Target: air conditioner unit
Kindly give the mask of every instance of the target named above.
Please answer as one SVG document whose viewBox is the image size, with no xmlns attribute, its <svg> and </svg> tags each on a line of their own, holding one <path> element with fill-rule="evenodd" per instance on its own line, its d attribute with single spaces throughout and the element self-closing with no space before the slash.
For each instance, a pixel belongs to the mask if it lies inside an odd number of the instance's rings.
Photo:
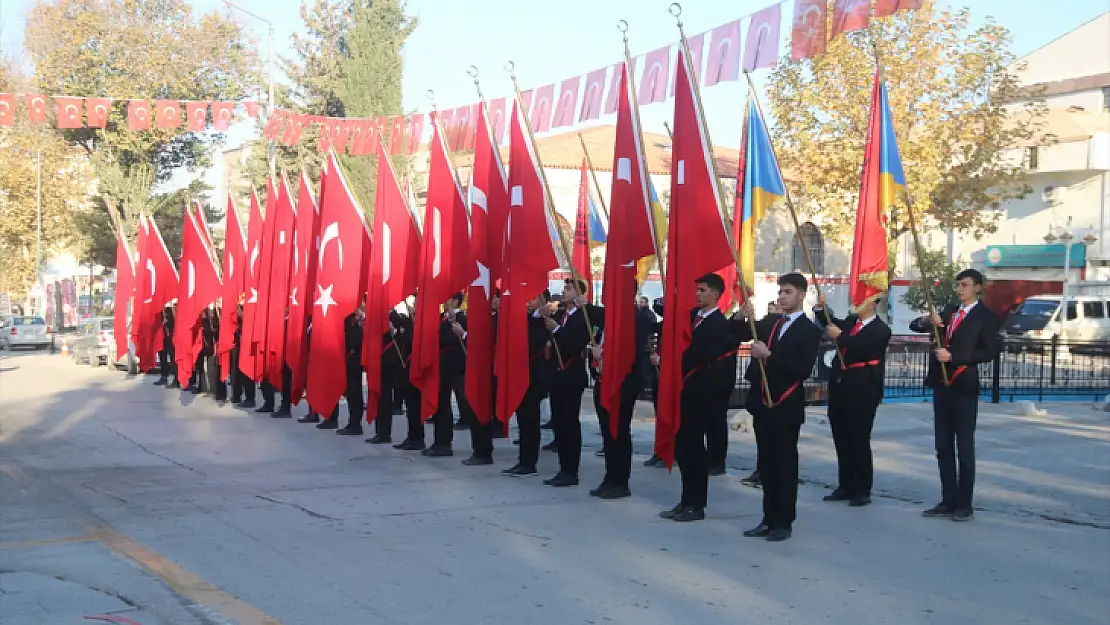
<svg viewBox="0 0 1110 625">
<path fill-rule="evenodd" d="M 1045 203 L 1052 204 L 1057 204 L 1063 202 L 1064 198 L 1066 197 L 1067 187 L 1050 186 L 1045 186 L 1042 192 L 1042 199 Z"/>
</svg>

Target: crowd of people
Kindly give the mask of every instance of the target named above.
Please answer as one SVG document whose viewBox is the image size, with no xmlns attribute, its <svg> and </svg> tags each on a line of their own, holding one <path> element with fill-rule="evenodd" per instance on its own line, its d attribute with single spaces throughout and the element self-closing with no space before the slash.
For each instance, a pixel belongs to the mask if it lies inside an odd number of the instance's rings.
<svg viewBox="0 0 1110 625">
<path fill-rule="evenodd" d="M 780 276 L 778 298 L 758 320 L 750 298 L 728 317 L 718 307 L 726 287 L 720 275 L 709 274 L 695 281 L 697 307 L 689 311 L 691 343 L 681 356 L 680 425 L 675 438 L 674 457 L 682 477 L 678 503 L 659 515 L 682 523 L 705 519 L 711 476 L 724 474 L 728 442 L 728 409 L 737 384 L 739 347 L 746 344 L 752 357 L 742 377 L 749 384 L 744 407 L 751 415 L 757 446 L 756 470 L 743 481 L 763 488 L 763 519 L 743 535 L 775 542 L 791 538 L 795 519 L 799 468 L 798 437 L 806 412 L 805 381 L 811 376 L 822 339 L 834 342 L 837 348 L 828 383 L 828 415 L 838 462 L 838 486 L 823 499 L 856 507 L 870 505 L 874 481 L 871 432 L 883 396 L 884 360 L 892 329 L 876 315 L 876 297 L 840 318 L 820 295 L 811 320 L 802 309 L 809 285 L 804 275 L 793 273 Z M 443 303 L 439 337 L 440 377 L 438 410 L 432 417 L 431 443 L 427 444 L 419 393 L 409 380 L 413 330 L 413 308 L 404 305 L 391 313 L 381 352 L 381 399 L 373 414 L 374 434 L 365 441 L 434 458 L 454 456 L 454 431 L 470 431 L 471 453 L 462 463 L 469 466 L 493 465 L 494 439 L 508 435 L 507 419 L 515 415 L 518 430 L 516 463 L 501 472 L 510 477 L 537 476 L 541 449 L 557 453 L 559 470 L 542 483 L 552 487 L 577 487 L 582 450 L 581 406 L 586 389 L 599 385 L 605 370 L 605 309 L 586 302 L 587 284 L 568 279 L 557 297 L 545 291 L 528 303 L 529 387 L 514 415 L 496 415 L 485 424 L 472 411 L 464 393 L 467 323 L 461 293 Z M 979 391 L 978 364 L 991 361 L 997 348 L 997 319 L 986 306 L 977 304 L 984 282 L 980 273 L 970 269 L 958 275 L 959 304 L 915 320 L 910 329 L 937 337 L 925 383 L 933 388 L 936 450 L 942 487 L 942 501 L 922 514 L 962 521 L 971 519 L 975 464 L 974 435 Z M 593 403 L 603 438 L 604 479 L 589 495 L 608 500 L 629 497 L 632 460 L 631 424 L 638 399 L 648 387 L 657 401 L 661 355 L 657 347 L 665 313 L 661 300 L 639 299 L 635 320 L 636 361 L 620 385 L 620 414 L 611 415 L 593 392 Z M 191 379 L 177 380 L 173 344 L 174 309 L 169 305 L 162 314 L 165 335 L 157 384 L 227 401 L 240 408 L 292 419 L 292 374 L 286 366 L 279 391 L 269 379 L 257 385 L 262 405 L 256 404 L 256 383 L 239 370 L 240 335 L 230 356 L 231 371 L 223 376 L 217 352 L 220 309 L 213 307 L 203 313 L 200 336 L 203 343 Z M 344 435 L 362 436 L 365 413 L 361 357 L 364 314 L 359 310 L 345 320 L 348 421 L 340 428 L 338 406 L 326 416 L 311 409 L 297 421 Z M 403 414 L 407 419 L 406 438 L 393 444 L 393 418 Z M 551 428 L 554 440 L 541 448 L 541 429 Z M 644 466 L 665 466 L 662 458 L 654 454 Z M 541 424 L 544 404 L 549 405 L 550 421 Z M 494 299 L 494 328 L 499 311 Z"/>
</svg>

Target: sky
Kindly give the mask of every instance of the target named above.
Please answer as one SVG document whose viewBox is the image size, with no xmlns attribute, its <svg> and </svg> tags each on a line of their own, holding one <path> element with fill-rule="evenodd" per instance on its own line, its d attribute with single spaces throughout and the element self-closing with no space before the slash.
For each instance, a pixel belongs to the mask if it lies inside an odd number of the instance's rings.
<svg viewBox="0 0 1110 625">
<path fill-rule="evenodd" d="M 668 12 L 671 0 L 561 0 L 555 3 L 532 0 L 409 0 L 408 9 L 420 23 L 406 46 L 403 92 L 405 111 L 430 109 L 426 91 L 433 89 L 440 109 L 477 102 L 473 81 L 467 74 L 468 66 L 476 65 L 484 94 L 490 99 L 511 94 L 512 87 L 503 64 L 513 60 L 522 90 L 559 81 L 619 62 L 624 52 L 617 21 L 628 20 L 631 55 L 637 56 L 679 40 L 674 18 Z M 969 7 L 976 23 L 991 15 L 1013 34 L 1012 50 L 1020 57 L 1108 10 L 1107 0 L 1065 0 L 1059 3 L 1042 0 L 941 0 L 942 8 Z M 733 147 L 739 143 L 745 87 L 738 82 L 719 84 L 702 92 L 713 143 Z M 689 37 L 765 7 L 772 0 L 688 0 L 681 16 Z M 273 21 L 277 54 L 291 56 L 291 34 L 301 29 L 300 0 L 237 0 L 237 5 Z M 20 59 L 24 14 L 34 0 L 0 0 L 0 49 Z M 643 126 L 646 131 L 664 132 L 662 123 L 672 115 L 672 101 L 642 107 Z M 241 14 L 241 21 L 258 39 L 259 52 L 265 59 L 267 24 Z M 197 11 L 227 10 L 221 0 L 190 0 Z M 782 9 L 784 38 L 793 12 L 793 0 L 786 0 Z M 757 83 L 763 82 L 769 70 L 754 72 Z M 615 123 L 615 116 L 602 116 L 601 123 Z M 233 133 L 229 144 L 242 140 Z"/>
</svg>

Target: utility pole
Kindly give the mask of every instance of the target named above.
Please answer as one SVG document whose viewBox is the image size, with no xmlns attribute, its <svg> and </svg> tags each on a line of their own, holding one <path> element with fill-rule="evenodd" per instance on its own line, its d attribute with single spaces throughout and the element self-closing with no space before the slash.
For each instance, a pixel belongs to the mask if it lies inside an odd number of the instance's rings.
<svg viewBox="0 0 1110 625">
<path fill-rule="evenodd" d="M 276 56 L 274 46 L 274 29 L 273 22 L 241 7 L 229 0 L 223 0 L 224 5 L 266 24 L 268 28 L 267 40 L 268 44 L 268 99 L 266 108 L 267 120 L 272 115 L 276 107 L 275 79 L 276 81 Z M 268 157 L 271 176 L 276 178 L 276 141 L 270 140 L 268 144 Z"/>
<path fill-rule="evenodd" d="M 36 160 L 36 240 L 35 263 L 35 284 L 41 287 L 41 253 L 42 219 L 41 188 L 42 170 L 42 153 L 41 148 L 37 151 Z"/>
</svg>

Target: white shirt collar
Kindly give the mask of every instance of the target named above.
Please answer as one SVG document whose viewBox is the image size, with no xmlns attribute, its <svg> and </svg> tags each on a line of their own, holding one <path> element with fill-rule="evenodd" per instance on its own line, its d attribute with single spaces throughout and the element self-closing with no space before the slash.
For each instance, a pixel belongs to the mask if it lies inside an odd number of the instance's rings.
<svg viewBox="0 0 1110 625">
<path fill-rule="evenodd" d="M 787 324 L 791 323 L 805 313 L 799 310 L 792 313 L 783 315 L 784 323 Z"/>
<path fill-rule="evenodd" d="M 864 327 L 878 317 L 876 315 L 872 315 L 865 319 L 858 319 L 861 328 Z"/>
<path fill-rule="evenodd" d="M 971 309 L 975 307 L 978 303 L 978 300 L 976 300 L 971 303 L 965 306 L 961 305 L 960 310 L 962 310 L 965 316 L 969 313 Z"/>
<path fill-rule="evenodd" d="M 697 315 L 701 318 L 706 318 L 718 310 L 715 308 L 708 308 L 710 309 L 699 310 Z"/>
</svg>

